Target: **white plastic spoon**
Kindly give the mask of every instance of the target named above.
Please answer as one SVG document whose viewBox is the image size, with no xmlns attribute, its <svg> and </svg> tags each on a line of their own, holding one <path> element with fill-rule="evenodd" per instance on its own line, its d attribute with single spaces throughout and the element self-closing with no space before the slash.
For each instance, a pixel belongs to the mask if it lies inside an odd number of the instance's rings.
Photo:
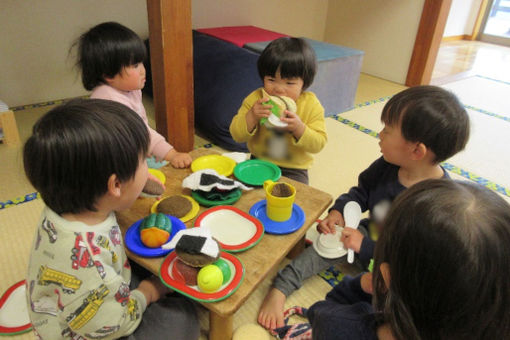
<svg viewBox="0 0 510 340">
<path fill-rule="evenodd" d="M 361 217 L 361 207 L 357 202 L 353 201 L 349 201 L 344 207 L 343 215 L 345 222 L 345 227 L 356 229 L 358 228 Z M 348 253 L 347 258 L 348 263 L 354 263 L 354 252 L 352 249 L 348 249 Z"/>
</svg>

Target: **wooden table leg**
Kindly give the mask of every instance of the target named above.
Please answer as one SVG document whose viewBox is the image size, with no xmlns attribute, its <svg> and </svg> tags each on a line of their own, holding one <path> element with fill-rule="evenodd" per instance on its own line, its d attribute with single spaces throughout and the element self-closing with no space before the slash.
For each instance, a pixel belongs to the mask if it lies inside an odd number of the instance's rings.
<svg viewBox="0 0 510 340">
<path fill-rule="evenodd" d="M 209 332 L 209 340 L 228 340 L 232 339 L 233 331 L 233 315 L 228 316 L 224 317 L 210 311 L 209 314 L 210 327 Z"/>
<path fill-rule="evenodd" d="M 305 247 L 305 237 L 302 237 L 297 243 L 290 251 L 287 255 L 287 258 L 292 259 L 296 258 L 304 249 Z"/>
</svg>

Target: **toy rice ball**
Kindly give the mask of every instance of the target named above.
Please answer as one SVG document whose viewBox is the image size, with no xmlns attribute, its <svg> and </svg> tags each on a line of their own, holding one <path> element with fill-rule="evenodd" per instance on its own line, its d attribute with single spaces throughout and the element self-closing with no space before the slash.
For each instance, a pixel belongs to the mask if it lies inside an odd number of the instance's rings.
<svg viewBox="0 0 510 340">
<path fill-rule="evenodd" d="M 144 245 L 150 248 L 155 248 L 159 247 L 167 242 L 170 236 L 172 228 L 172 223 L 170 219 L 164 214 L 160 213 L 153 213 L 144 218 L 140 226 L 140 239 Z"/>
<path fill-rule="evenodd" d="M 176 195 L 165 198 L 161 200 L 157 207 L 157 211 L 163 213 L 171 215 L 180 218 L 186 215 L 192 208 L 192 204 L 188 199 L 180 195 Z"/>
<path fill-rule="evenodd" d="M 218 259 L 220 255 L 218 242 L 211 238 L 200 236 L 186 235 L 182 235 L 175 247 L 176 254 L 180 260 L 189 265 L 195 267 L 202 267 L 212 263 Z"/>
</svg>

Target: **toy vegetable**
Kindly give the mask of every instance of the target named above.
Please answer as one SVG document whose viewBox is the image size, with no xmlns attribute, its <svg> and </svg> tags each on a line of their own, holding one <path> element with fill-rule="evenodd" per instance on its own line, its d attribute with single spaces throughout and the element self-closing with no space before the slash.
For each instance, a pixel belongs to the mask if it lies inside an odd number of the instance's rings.
<svg viewBox="0 0 510 340">
<path fill-rule="evenodd" d="M 153 213 L 146 217 L 145 217 L 140 226 L 140 239 L 144 245 L 151 248 L 155 248 L 159 247 L 167 242 L 170 236 L 172 228 L 172 223 L 170 219 L 164 214 L 160 213 Z"/>
</svg>

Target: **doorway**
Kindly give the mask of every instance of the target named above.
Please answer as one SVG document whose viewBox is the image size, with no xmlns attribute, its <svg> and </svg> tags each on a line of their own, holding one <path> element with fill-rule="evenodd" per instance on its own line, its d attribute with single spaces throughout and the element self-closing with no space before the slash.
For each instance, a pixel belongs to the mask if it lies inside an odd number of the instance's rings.
<svg viewBox="0 0 510 340">
<path fill-rule="evenodd" d="M 479 33 L 478 40 L 500 45 L 510 46 L 510 0 L 491 0 L 488 5 L 488 9 L 485 13 Z"/>
</svg>

